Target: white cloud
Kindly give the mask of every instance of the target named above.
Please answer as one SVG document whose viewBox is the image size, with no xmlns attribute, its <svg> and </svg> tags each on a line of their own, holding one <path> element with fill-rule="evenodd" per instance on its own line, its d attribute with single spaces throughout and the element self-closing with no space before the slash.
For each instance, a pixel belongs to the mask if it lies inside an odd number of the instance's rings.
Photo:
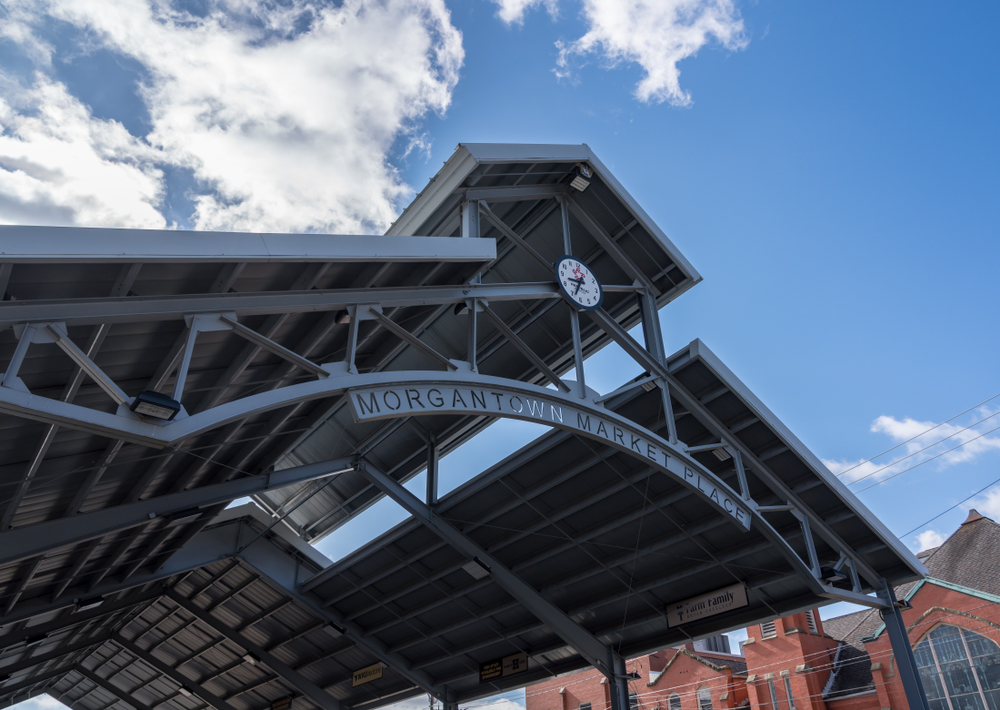
<svg viewBox="0 0 1000 710">
<path fill-rule="evenodd" d="M 864 481 L 863 487 L 894 476 L 923 463 L 932 461 L 941 469 L 961 463 L 971 462 L 989 452 L 1000 450 L 1000 434 L 994 434 L 994 430 L 1000 427 L 1000 408 L 979 407 L 968 416 L 935 426 L 933 422 L 916 420 L 909 417 L 901 419 L 884 415 L 879 417 L 871 424 L 870 431 L 887 435 L 898 446 L 884 456 L 878 456 L 872 461 L 823 460 L 824 464 L 849 484 Z"/>
<path fill-rule="evenodd" d="M 522 24 L 527 11 L 536 7 L 544 7 L 550 15 L 554 18 L 558 15 L 558 0 L 493 0 L 499 7 L 497 14 L 499 18 L 508 24 Z"/>
<path fill-rule="evenodd" d="M 743 49 L 747 43 L 743 23 L 732 0 L 583 0 L 583 15 L 589 29 L 581 38 L 569 43 L 561 43 L 556 73 L 562 77 L 572 76 L 574 60 L 596 53 L 612 66 L 622 63 L 638 63 L 646 73 L 635 89 L 636 98 L 647 103 L 659 103 L 666 101 L 674 105 L 685 106 L 691 103 L 690 94 L 680 88 L 678 62 L 694 55 L 703 47 L 714 40 L 729 50 Z M 519 3 L 509 0 L 513 6 Z"/>
<path fill-rule="evenodd" d="M 928 549 L 935 548 L 943 544 L 946 538 L 943 534 L 933 529 L 929 529 L 922 532 L 915 536 L 909 547 L 915 552 L 921 552 Z"/>
<path fill-rule="evenodd" d="M 88 41 L 136 60 L 148 71 L 142 93 L 150 114 L 153 129 L 145 139 L 164 164 L 190 169 L 203 188 L 194 198 L 196 227 L 208 229 L 361 233 L 383 231 L 411 192 L 386 158 L 393 145 L 410 137 L 419 145 L 418 120 L 431 111 L 442 112 L 448 107 L 464 56 L 459 32 L 453 27 L 443 0 L 347 0 L 338 6 L 300 0 L 277 4 L 254 0 L 214 0 L 204 16 L 193 16 L 159 0 L 148 3 L 115 3 L 110 0 L 10 0 L 20 28 L 5 34 L 22 38 L 28 54 L 41 55 L 46 45 L 29 32 L 51 17 L 87 32 Z"/>
<path fill-rule="evenodd" d="M 161 197 L 161 172 L 153 165 L 158 152 L 128 133 L 120 123 L 94 119 L 86 106 L 68 93 L 66 87 L 38 73 L 32 86 L 23 90 L 14 83 L 4 83 L 5 90 L 0 98 L 0 223 L 15 223 L 163 228 L 165 221 L 156 209 Z"/>
<path fill-rule="evenodd" d="M 46 693 L 33 698 L 22 702 L 12 706 L 10 710 L 65 710 L 67 706 Z"/>
</svg>

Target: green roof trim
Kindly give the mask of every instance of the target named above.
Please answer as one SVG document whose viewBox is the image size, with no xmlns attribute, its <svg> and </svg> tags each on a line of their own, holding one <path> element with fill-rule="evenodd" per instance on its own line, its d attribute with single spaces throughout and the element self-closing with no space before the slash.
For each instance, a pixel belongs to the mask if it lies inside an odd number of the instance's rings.
<svg viewBox="0 0 1000 710">
<path fill-rule="evenodd" d="M 946 581 L 931 577 L 927 577 L 918 581 L 904 597 L 904 601 L 910 601 L 919 590 L 926 584 L 931 584 L 979 598 L 991 602 L 1000 604 L 1000 596 L 992 594 Z M 862 642 L 876 639 L 885 629 L 885 625 L 883 621 L 877 628 L 873 634 L 867 637 L 861 638 Z"/>
</svg>

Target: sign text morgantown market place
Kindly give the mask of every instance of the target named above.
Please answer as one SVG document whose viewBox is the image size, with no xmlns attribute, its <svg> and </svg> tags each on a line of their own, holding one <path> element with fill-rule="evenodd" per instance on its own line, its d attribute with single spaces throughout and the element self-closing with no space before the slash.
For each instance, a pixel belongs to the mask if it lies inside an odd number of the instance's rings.
<svg viewBox="0 0 1000 710">
<path fill-rule="evenodd" d="M 694 463 L 685 463 L 678 458 L 676 450 L 660 437 L 602 408 L 555 393 L 545 395 L 501 386 L 482 387 L 472 384 L 440 383 L 409 386 L 378 385 L 349 390 L 349 402 L 356 421 L 362 421 L 433 414 L 478 414 L 530 421 L 560 428 L 603 442 L 620 450 L 649 461 L 652 465 L 676 477 L 703 496 L 746 529 L 750 528 L 751 515 L 739 496 L 708 471 Z"/>
</svg>

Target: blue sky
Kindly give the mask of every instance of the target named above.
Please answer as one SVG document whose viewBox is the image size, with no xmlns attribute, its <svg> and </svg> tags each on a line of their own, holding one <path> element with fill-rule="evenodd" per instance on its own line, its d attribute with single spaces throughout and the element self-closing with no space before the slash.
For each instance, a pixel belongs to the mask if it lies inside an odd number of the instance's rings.
<svg viewBox="0 0 1000 710">
<path fill-rule="evenodd" d="M 379 233 L 462 141 L 588 143 L 706 279 L 661 313 L 669 350 L 701 337 L 815 453 L 840 472 L 1000 393 L 996 323 L 1000 165 L 1000 48 L 994 34 L 1000 7 L 992 3 L 835 3 L 597 0 L 467 0 L 352 0 L 332 6 L 302 0 L 141 4 L 110 12 L 97 0 L 13 0 L 0 9 L 0 223 Z M 971 505 L 1000 518 L 1000 446 L 1000 399 L 995 399 L 848 473 L 863 501 L 895 532 L 916 549 L 954 531 Z M 319 545 L 337 557 L 402 515 L 388 503 Z M 588 363 L 588 382 L 612 387 L 635 370 L 611 348 Z M 528 424 L 506 423 L 483 443 L 497 459 L 538 432 Z M 445 484 L 455 485 L 471 473 L 461 450 L 445 461 Z M 924 522 L 986 486 L 985 492 L 926 526 Z"/>
</svg>

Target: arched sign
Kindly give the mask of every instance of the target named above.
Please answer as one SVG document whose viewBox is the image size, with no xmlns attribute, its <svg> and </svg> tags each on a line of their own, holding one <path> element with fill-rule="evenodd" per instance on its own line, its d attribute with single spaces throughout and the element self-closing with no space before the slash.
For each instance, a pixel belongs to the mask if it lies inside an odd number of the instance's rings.
<svg viewBox="0 0 1000 710">
<path fill-rule="evenodd" d="M 348 391 L 349 403 L 356 421 L 363 421 L 438 414 L 477 415 L 518 419 L 557 427 L 601 442 L 645 461 L 697 492 L 745 529 L 750 529 L 751 513 L 739 496 L 701 465 L 679 452 L 667 442 L 651 432 L 603 408 L 553 392 L 544 394 L 529 390 L 521 383 L 515 388 L 473 381 L 457 382 L 450 378 L 442 381 L 357 387 Z"/>
</svg>

